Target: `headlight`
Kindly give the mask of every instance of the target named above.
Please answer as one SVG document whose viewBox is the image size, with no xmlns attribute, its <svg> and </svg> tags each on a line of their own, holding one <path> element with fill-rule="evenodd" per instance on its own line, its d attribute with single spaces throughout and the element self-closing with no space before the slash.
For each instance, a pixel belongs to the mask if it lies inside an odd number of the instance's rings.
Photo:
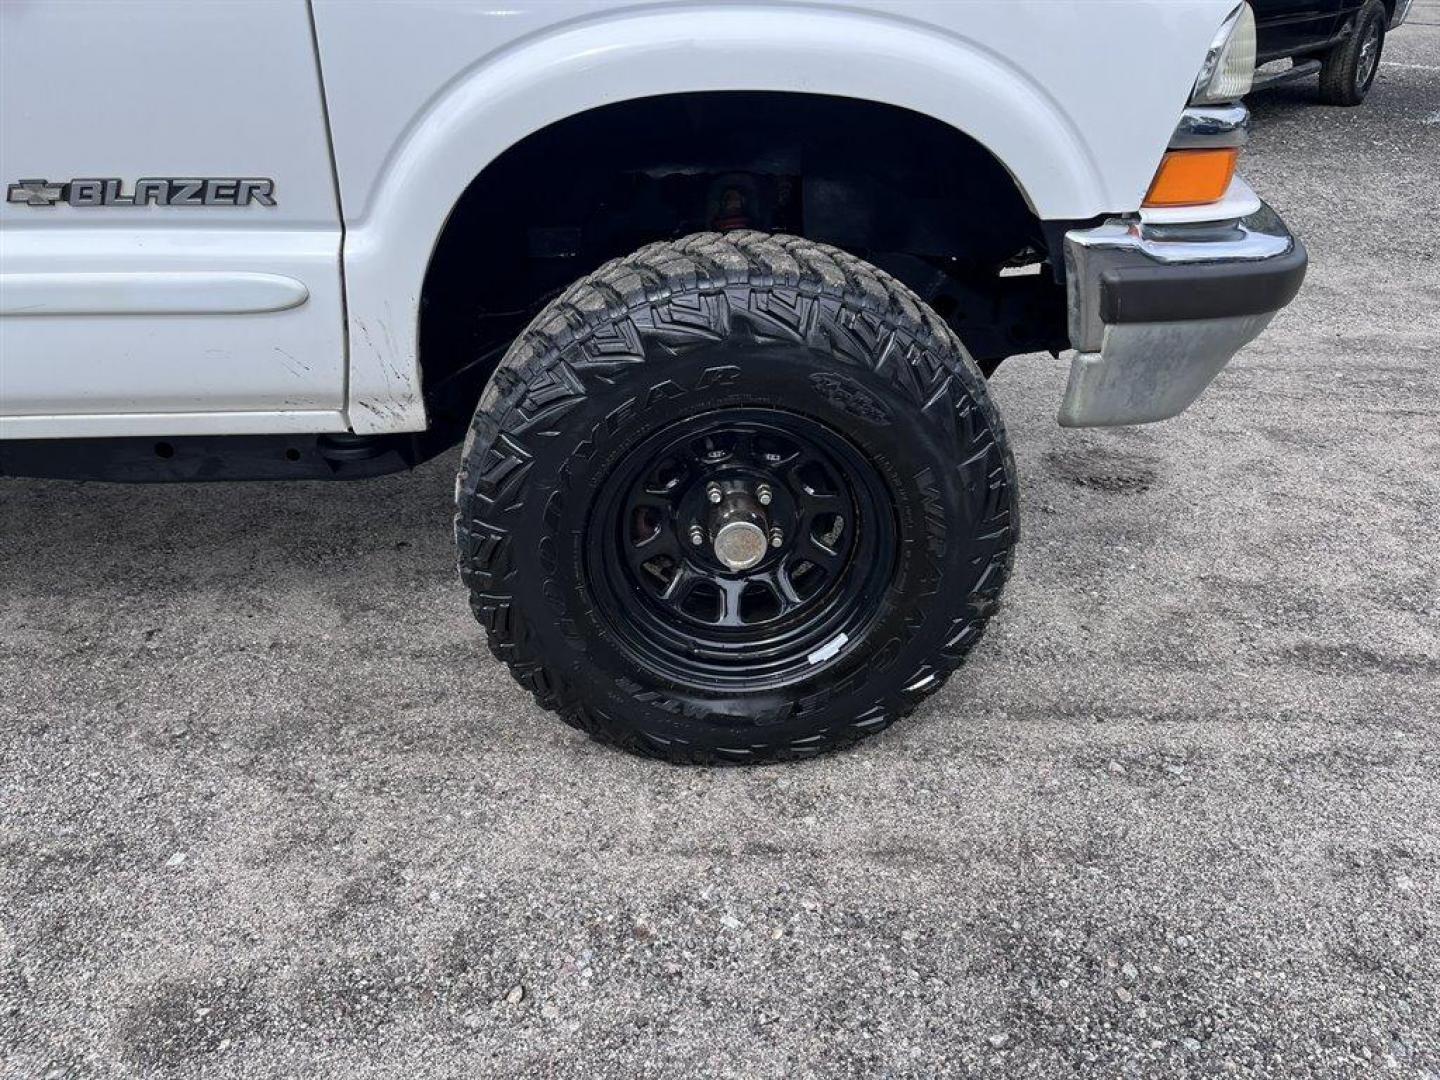
<svg viewBox="0 0 1440 1080">
<path fill-rule="evenodd" d="M 1212 42 L 1191 96 L 1191 105 L 1212 105 L 1238 100 L 1251 90 L 1256 58 L 1256 31 L 1254 15 L 1249 3 L 1242 3 L 1227 19 Z"/>
</svg>

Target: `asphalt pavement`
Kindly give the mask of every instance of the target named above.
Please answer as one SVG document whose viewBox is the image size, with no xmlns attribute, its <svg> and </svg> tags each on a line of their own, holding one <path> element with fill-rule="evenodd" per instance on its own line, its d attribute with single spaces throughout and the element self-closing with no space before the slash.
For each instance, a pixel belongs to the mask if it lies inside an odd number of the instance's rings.
<svg viewBox="0 0 1440 1080">
<path fill-rule="evenodd" d="M 1042 355 L 1008 361 L 993 381 L 1018 457 L 1024 534 L 1005 607 L 967 666 L 909 720 L 851 752 L 802 764 L 749 770 L 665 767 L 596 746 L 538 709 L 489 655 L 454 574 L 449 536 L 454 454 L 410 474 L 356 485 L 266 484 L 154 487 L 0 480 L 0 1073 L 7 1077 L 280 1077 L 1361 1076 L 1440 1077 L 1440 1 L 1419 0 L 1360 110 L 1315 105 L 1313 80 L 1258 93 L 1244 173 L 1308 243 L 1312 266 L 1302 294 L 1181 419 L 1138 429 L 1071 432 L 1053 422 L 1068 364 Z"/>
</svg>

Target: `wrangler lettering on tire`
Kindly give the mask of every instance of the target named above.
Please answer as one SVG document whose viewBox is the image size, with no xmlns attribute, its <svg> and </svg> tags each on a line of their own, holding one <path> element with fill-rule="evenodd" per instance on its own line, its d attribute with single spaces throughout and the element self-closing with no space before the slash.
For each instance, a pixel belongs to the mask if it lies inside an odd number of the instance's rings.
<svg viewBox="0 0 1440 1080">
<path fill-rule="evenodd" d="M 979 639 L 1009 573 L 1017 527 L 1014 464 L 982 375 L 947 326 L 899 282 L 843 251 L 793 237 L 734 231 L 651 245 L 582 279 L 546 308 L 512 346 L 481 399 L 462 457 L 456 526 L 460 570 L 493 651 L 542 704 L 586 732 L 635 752 L 685 762 L 776 760 L 834 749 L 885 728 L 938 689 Z"/>
</svg>

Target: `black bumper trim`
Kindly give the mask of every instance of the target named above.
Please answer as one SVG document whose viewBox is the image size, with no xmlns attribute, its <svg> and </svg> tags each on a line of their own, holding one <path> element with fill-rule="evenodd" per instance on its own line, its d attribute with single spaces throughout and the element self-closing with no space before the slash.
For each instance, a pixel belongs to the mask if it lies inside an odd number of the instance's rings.
<svg viewBox="0 0 1440 1080">
<path fill-rule="evenodd" d="M 1308 257 L 1304 244 L 1296 237 L 1287 253 L 1266 259 L 1162 264 L 1138 252 L 1106 252 L 1108 265 L 1100 271 L 1100 317 L 1106 324 L 1183 321 L 1274 313 L 1288 304 L 1298 292 L 1306 272 Z"/>
</svg>

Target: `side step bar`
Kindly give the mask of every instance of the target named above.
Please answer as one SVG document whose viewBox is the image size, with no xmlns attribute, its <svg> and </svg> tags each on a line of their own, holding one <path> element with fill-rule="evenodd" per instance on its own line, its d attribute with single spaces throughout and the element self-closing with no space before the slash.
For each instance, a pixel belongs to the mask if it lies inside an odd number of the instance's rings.
<svg viewBox="0 0 1440 1080">
<path fill-rule="evenodd" d="M 1254 92 L 1317 73 L 1321 70 L 1322 62 L 1316 58 L 1294 63 L 1290 68 L 1275 72 L 1256 76 L 1250 92 Z"/>
</svg>

